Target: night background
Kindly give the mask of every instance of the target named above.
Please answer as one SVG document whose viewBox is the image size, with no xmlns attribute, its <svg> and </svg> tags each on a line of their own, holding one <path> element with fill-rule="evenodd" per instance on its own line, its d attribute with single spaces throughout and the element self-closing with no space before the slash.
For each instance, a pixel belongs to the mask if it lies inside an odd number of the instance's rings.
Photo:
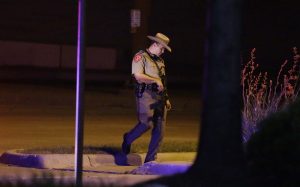
<svg viewBox="0 0 300 187">
<path fill-rule="evenodd" d="M 176 187 L 180 181 L 185 186 L 193 186 L 207 180 L 218 185 L 223 182 L 248 181 L 240 177 L 246 169 L 253 170 L 254 175 L 249 177 L 250 183 L 263 185 L 262 180 L 274 187 L 281 182 L 298 181 L 299 165 L 299 101 L 289 109 L 265 122 L 272 130 L 256 130 L 258 135 L 247 150 L 242 142 L 245 119 L 243 111 L 248 105 L 252 114 L 260 114 L 256 106 L 266 106 L 250 102 L 239 100 L 240 95 L 239 77 L 237 40 L 231 42 L 230 38 L 235 38 L 234 23 L 239 13 L 225 7 L 235 10 L 238 6 L 240 0 L 226 1 L 184 0 L 86 0 L 86 59 L 85 63 L 86 77 L 84 112 L 85 116 L 84 137 L 84 145 L 96 149 L 105 149 L 114 162 L 107 167 L 99 166 L 84 168 L 86 180 L 105 179 L 122 184 L 130 185 L 136 183 L 139 176 L 141 182 L 154 176 L 159 178 L 161 174 L 142 175 L 130 174 L 137 166 L 115 163 L 115 153 L 120 149 L 124 133 L 137 122 L 135 100 L 131 78 L 131 65 L 133 55 L 141 49 L 147 48 L 150 42 L 147 36 L 161 32 L 169 37 L 172 53 L 164 52 L 163 57 L 166 63 L 168 90 L 173 109 L 168 113 L 168 121 L 160 153 L 173 153 L 172 157 L 158 157 L 158 162 L 183 161 L 193 166 L 191 172 L 170 180 Z M 76 99 L 76 63 L 78 8 L 78 0 L 0 0 L 0 163 L 5 151 L 16 149 L 35 150 L 53 148 L 67 148 L 73 152 L 74 143 Z M 292 47 L 300 47 L 300 0 L 245 0 L 242 12 L 242 27 L 240 56 L 241 66 L 249 61 L 251 49 L 256 48 L 256 62 L 260 65 L 258 71 L 267 71 L 271 79 L 275 79 L 282 63 L 287 59 L 290 63 L 287 68 L 293 63 Z M 3 178 L 14 179 L 18 176 L 29 180 L 33 173 L 41 174 L 45 171 L 54 177 L 65 175 L 69 180 L 73 180 L 73 169 L 42 170 L 35 168 L 19 167 L 3 161 L 0 165 L 0 187 Z M 206 17 L 208 2 L 215 2 L 223 12 L 210 15 L 221 20 L 233 20 L 228 25 L 216 20 L 210 28 L 212 32 L 207 34 Z M 150 130 L 141 138 L 132 147 L 132 153 L 145 153 L 148 149 Z M 131 28 L 131 10 L 141 10 L 140 27 Z M 257 88 L 256 76 L 248 82 L 249 88 Z M 224 40 L 217 40 L 218 46 L 211 40 L 219 37 L 222 33 Z M 203 72 L 208 72 L 205 78 L 202 83 Z M 256 125 L 259 121 L 247 120 Z M 211 45 L 206 47 L 208 37 Z M 252 97 L 260 104 L 258 97 Z M 57 159 L 64 162 L 71 159 Z M 275 102 L 269 99 L 272 107 Z M 210 63 L 204 67 L 205 60 Z M 125 173 L 125 178 L 119 177 Z M 110 178 L 106 174 L 115 176 Z M 286 68 L 283 73 L 287 74 Z"/>
<path fill-rule="evenodd" d="M 205 30 L 205 1 L 196 0 L 178 1 L 167 0 L 163 1 L 156 0 L 150 1 L 141 6 L 133 1 L 115 0 L 108 1 L 91 0 L 87 2 L 87 23 L 86 27 L 87 47 L 109 48 L 115 51 L 115 64 L 108 72 L 113 73 L 130 74 L 130 67 L 132 55 L 140 49 L 144 49 L 149 44 L 146 35 L 153 35 L 157 32 L 165 33 L 171 40 L 170 45 L 173 50 L 172 54 L 165 53 L 165 58 L 168 67 L 169 81 L 173 83 L 180 80 L 185 83 L 194 82 L 199 83 L 201 76 L 201 68 L 203 63 L 204 39 L 206 35 Z M 250 50 L 255 47 L 257 51 L 257 62 L 270 71 L 276 71 L 285 58 L 291 56 L 291 48 L 299 44 L 299 2 L 295 0 L 283 1 L 284 0 L 266 1 L 251 0 L 245 2 L 243 13 L 244 17 L 242 38 L 243 46 L 241 53 L 245 62 L 248 58 Z M 45 0 L 41 1 L 33 0 L 24 1 L 12 0 L 2 0 L 0 8 L 0 40 L 57 45 L 76 45 L 77 37 L 77 3 L 69 0 Z M 148 10 L 147 15 L 144 19 L 142 11 L 142 28 L 139 28 L 137 33 L 130 33 L 130 9 L 138 6 Z M 55 72 L 70 70 L 74 69 L 74 63 L 73 67 L 67 67 L 49 68 Z M 12 66 L 17 68 L 32 67 L 31 65 L 12 65 L 6 62 L 3 66 L 8 67 Z M 137 45 L 133 46 L 133 37 L 137 38 Z M 101 80 L 100 74 L 94 78 Z M 104 70 L 106 68 L 99 68 L 94 70 Z M 15 49 L 14 54 L 19 54 Z M 143 31 L 138 34 L 139 29 Z M 99 58 L 98 64 L 102 62 Z M 0 58 L 0 62 L 4 60 Z"/>
</svg>

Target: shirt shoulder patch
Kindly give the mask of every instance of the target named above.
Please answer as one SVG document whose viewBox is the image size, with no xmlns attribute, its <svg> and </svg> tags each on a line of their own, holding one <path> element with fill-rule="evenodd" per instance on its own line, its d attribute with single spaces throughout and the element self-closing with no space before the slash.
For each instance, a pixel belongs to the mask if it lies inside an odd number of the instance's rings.
<svg viewBox="0 0 300 187">
<path fill-rule="evenodd" d="M 142 55 L 140 54 L 138 54 L 134 56 L 134 62 L 138 62 L 142 59 Z"/>
</svg>

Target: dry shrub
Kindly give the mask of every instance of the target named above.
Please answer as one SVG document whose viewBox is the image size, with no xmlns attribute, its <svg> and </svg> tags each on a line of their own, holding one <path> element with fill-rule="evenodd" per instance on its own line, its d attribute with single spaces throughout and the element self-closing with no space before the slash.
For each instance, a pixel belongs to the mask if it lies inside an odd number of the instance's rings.
<svg viewBox="0 0 300 187">
<path fill-rule="evenodd" d="M 253 133 L 254 133 L 260 128 L 258 125 L 261 121 L 271 114 L 276 112 L 290 103 L 295 101 L 298 95 L 299 91 L 299 75 L 300 71 L 299 64 L 300 56 L 296 47 L 293 47 L 293 59 L 291 65 L 287 59 L 282 64 L 279 71 L 278 71 L 275 83 L 271 78 L 269 78 L 268 72 L 263 72 L 259 71 L 259 64 L 255 62 L 255 48 L 251 50 L 251 55 L 250 59 L 243 67 L 241 74 L 242 96 L 243 100 L 242 117 L 243 142 L 247 142 Z"/>
</svg>

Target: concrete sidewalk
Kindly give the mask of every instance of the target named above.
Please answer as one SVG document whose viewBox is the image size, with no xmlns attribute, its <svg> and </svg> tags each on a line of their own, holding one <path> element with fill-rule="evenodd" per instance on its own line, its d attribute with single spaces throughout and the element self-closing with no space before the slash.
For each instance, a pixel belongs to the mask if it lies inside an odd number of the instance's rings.
<svg viewBox="0 0 300 187">
<path fill-rule="evenodd" d="M 117 160 L 120 156 L 105 154 L 88 155 L 84 155 L 83 172 L 83 179 L 85 184 L 89 185 L 98 184 L 122 186 L 126 186 L 152 179 L 162 176 L 185 172 L 193 162 L 196 153 L 159 153 L 157 161 L 144 164 L 142 162 L 146 154 L 136 154 L 122 155 L 127 162 L 121 162 Z M 73 182 L 74 168 L 74 155 L 70 154 L 26 154 L 18 153 L 15 149 L 2 154 L 0 158 L 0 178 L 15 182 L 19 180 L 28 181 L 34 176 L 41 180 L 45 180 L 45 177 L 50 178 L 56 181 L 63 181 L 69 183 Z"/>
</svg>

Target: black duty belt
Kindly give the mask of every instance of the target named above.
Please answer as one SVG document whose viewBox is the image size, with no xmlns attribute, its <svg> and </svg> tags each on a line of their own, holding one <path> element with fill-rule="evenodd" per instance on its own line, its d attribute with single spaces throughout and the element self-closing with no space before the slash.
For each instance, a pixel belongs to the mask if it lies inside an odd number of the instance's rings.
<svg viewBox="0 0 300 187">
<path fill-rule="evenodd" d="M 146 90 L 150 90 L 154 92 L 157 92 L 158 90 L 158 85 L 155 83 L 150 84 L 142 83 L 136 83 L 135 87 L 135 91 L 136 97 L 141 98 L 143 94 L 144 91 Z"/>
</svg>

